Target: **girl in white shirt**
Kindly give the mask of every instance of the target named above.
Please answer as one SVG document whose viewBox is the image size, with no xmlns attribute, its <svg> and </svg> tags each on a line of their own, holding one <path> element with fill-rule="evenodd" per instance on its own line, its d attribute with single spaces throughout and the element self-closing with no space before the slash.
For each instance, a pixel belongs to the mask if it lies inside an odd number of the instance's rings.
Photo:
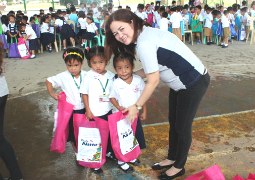
<svg viewBox="0 0 255 180">
<path fill-rule="evenodd" d="M 74 105 L 73 113 L 80 114 L 85 114 L 85 107 L 83 101 L 83 100 L 79 91 L 82 83 L 84 81 L 86 73 L 85 71 L 81 70 L 83 63 L 84 59 L 84 55 L 83 51 L 77 48 L 69 48 L 64 51 L 63 56 L 67 69 L 67 71 L 61 73 L 51 77 L 47 78 L 46 83 L 47 88 L 50 95 L 50 96 L 56 100 L 58 100 L 60 96 L 59 93 L 54 93 L 53 88 L 57 87 L 61 87 L 61 89 L 65 92 L 66 96 L 66 101 Z M 76 155 L 77 151 L 76 144 L 74 133 L 73 122 L 73 114 L 70 118 L 69 123 L 69 133 L 68 137 L 67 142 L 71 142 L 72 145 Z"/>
<path fill-rule="evenodd" d="M 94 22 L 93 18 L 91 16 L 87 16 L 87 20 L 86 27 L 87 32 L 84 34 L 82 38 L 86 39 L 85 40 L 84 45 L 86 42 L 86 40 L 91 40 L 93 39 L 95 35 L 99 36 L 97 29 L 98 31 L 98 29 Z"/>
<path fill-rule="evenodd" d="M 113 73 L 105 69 L 107 64 L 104 53 L 104 47 L 100 46 L 93 46 L 90 50 L 88 47 L 85 51 L 85 55 L 88 62 L 89 67 L 91 67 L 91 70 L 87 72 L 87 74 L 81 86 L 80 92 L 82 95 L 86 110 L 86 116 L 87 120 L 93 120 L 93 117 L 98 117 L 107 121 L 108 121 L 108 117 L 112 112 L 112 105 L 109 98 L 110 91 L 113 81 L 114 77 Z M 110 135 L 108 141 L 107 153 L 114 155 L 111 145 Z M 94 173 L 103 173 L 102 168 L 98 169 L 94 169 Z"/>
<path fill-rule="evenodd" d="M 140 96 L 145 86 L 145 84 L 141 77 L 133 74 L 134 64 L 134 58 L 132 54 L 128 52 L 122 52 L 115 55 L 113 59 L 113 64 L 114 68 L 117 73 L 118 77 L 113 83 L 112 88 L 110 95 L 110 100 L 113 105 L 119 110 L 123 110 L 136 103 Z M 144 135 L 140 119 L 145 121 L 146 117 L 146 104 L 143 107 L 143 112 L 139 118 L 138 118 L 136 131 L 135 134 L 137 140 L 138 140 L 140 148 L 142 149 L 146 148 L 145 142 Z M 118 167 L 125 172 L 131 172 L 135 170 L 126 163 L 118 160 Z M 135 159 L 130 162 L 137 167 L 140 163 L 139 159 Z"/>
<path fill-rule="evenodd" d="M 82 11 L 79 12 L 79 17 L 78 22 L 80 26 L 80 30 L 79 31 L 78 36 L 81 36 L 82 41 L 81 46 L 81 48 L 83 48 L 85 44 L 86 40 L 84 37 L 84 36 L 86 33 L 86 29 L 87 19 L 85 17 L 85 13 Z"/>
<path fill-rule="evenodd" d="M 29 40 L 29 50 L 31 50 L 32 54 L 33 55 L 29 58 L 35 58 L 35 50 L 36 50 L 40 49 L 40 45 L 36 35 L 33 29 L 31 28 L 33 27 L 27 26 L 28 25 L 22 23 L 18 25 L 18 30 L 21 32 L 25 32 L 25 35 L 23 40 L 26 41 L 28 38 Z"/>
<path fill-rule="evenodd" d="M 8 17 L 5 15 L 4 14 L 1 18 L 3 32 L 1 33 L 5 34 L 5 38 L 3 39 L 2 40 L 4 44 L 3 49 L 7 50 L 6 51 L 5 59 L 6 58 L 8 58 L 8 48 L 7 41 L 7 37 L 8 23 L 9 23 L 8 21 Z"/>
<path fill-rule="evenodd" d="M 49 48 L 49 52 L 52 52 L 52 48 L 51 43 L 53 43 L 55 41 L 55 37 L 54 34 L 50 33 L 50 26 L 48 22 L 49 20 L 47 15 L 42 17 L 41 18 L 41 33 L 40 42 L 41 42 L 43 46 L 47 46 Z"/>
</svg>

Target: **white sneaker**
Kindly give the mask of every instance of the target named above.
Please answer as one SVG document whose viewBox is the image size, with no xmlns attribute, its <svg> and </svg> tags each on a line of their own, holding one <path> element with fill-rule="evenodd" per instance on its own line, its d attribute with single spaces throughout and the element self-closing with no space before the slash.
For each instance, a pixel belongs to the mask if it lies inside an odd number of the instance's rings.
<svg viewBox="0 0 255 180">
<path fill-rule="evenodd" d="M 30 59 L 31 57 L 31 59 L 35 58 L 35 55 L 31 55 Z"/>
</svg>

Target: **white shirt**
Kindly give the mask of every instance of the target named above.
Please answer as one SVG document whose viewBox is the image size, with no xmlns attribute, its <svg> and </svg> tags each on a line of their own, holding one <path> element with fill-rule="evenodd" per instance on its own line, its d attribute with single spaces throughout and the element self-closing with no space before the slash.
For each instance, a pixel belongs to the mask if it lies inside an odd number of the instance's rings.
<svg viewBox="0 0 255 180">
<path fill-rule="evenodd" d="M 223 15 L 221 19 L 223 29 L 224 28 L 229 27 L 229 25 L 230 23 L 228 18 L 224 15 Z"/>
<path fill-rule="evenodd" d="M 69 20 L 69 15 L 65 15 L 64 17 L 66 22 L 67 21 Z"/>
<path fill-rule="evenodd" d="M 96 7 L 97 8 L 92 8 L 94 16 L 98 11 L 98 8 Z"/>
<path fill-rule="evenodd" d="M 177 13 L 175 12 L 171 15 L 170 20 L 171 24 L 172 22 L 172 28 L 180 28 L 180 22 L 184 20 L 183 19 L 181 15 L 179 14 L 181 13 Z"/>
<path fill-rule="evenodd" d="M 49 30 L 49 24 L 44 22 L 41 24 L 41 28 L 39 29 L 41 29 L 41 33 L 48 33 L 49 32 L 48 28 Z"/>
<path fill-rule="evenodd" d="M 25 32 L 28 36 L 31 35 L 28 39 L 36 39 L 37 37 L 33 29 L 31 28 L 33 27 L 26 26 Z"/>
<path fill-rule="evenodd" d="M 156 26 L 157 24 L 156 28 L 158 28 L 158 24 L 161 18 L 160 14 L 156 11 L 155 10 L 154 15 L 157 23 Z"/>
<path fill-rule="evenodd" d="M 66 96 L 66 101 L 74 105 L 74 110 L 78 110 L 86 108 L 85 107 L 82 98 L 78 89 L 76 85 L 77 84 L 77 85 L 81 87 L 81 84 L 83 84 L 86 77 L 86 72 L 82 70 L 81 71 L 81 76 L 77 79 L 72 77 L 71 73 L 68 71 L 63 72 L 54 76 L 47 78 L 47 80 L 51 83 L 53 87 L 61 87 L 64 92 L 65 92 Z M 82 82 L 80 84 L 80 78 L 82 78 Z M 76 84 L 75 83 L 76 81 Z"/>
<path fill-rule="evenodd" d="M 2 97 L 8 94 L 9 94 L 8 86 L 4 75 L 2 75 L 4 74 L 0 75 L 0 88 L 1 86 L 0 91 L 0 97 Z"/>
<path fill-rule="evenodd" d="M 78 21 L 80 24 L 81 29 L 86 29 L 87 19 L 87 18 L 82 19 L 84 18 L 79 18 Z"/>
<path fill-rule="evenodd" d="M 79 11 L 83 11 L 86 15 L 87 14 L 87 10 L 86 7 L 82 8 L 80 7 Z"/>
<path fill-rule="evenodd" d="M 142 13 L 138 11 L 136 14 L 136 15 L 142 19 L 142 20 L 147 19 L 147 14 L 144 12 L 142 12 Z"/>
<path fill-rule="evenodd" d="M 229 13 L 229 15 L 228 19 L 231 20 L 232 20 L 232 24 L 235 25 L 235 19 L 234 14 Z"/>
<path fill-rule="evenodd" d="M 82 84 L 80 89 L 80 93 L 88 95 L 89 107 L 92 112 L 94 115 L 95 116 L 101 116 L 106 114 L 111 110 L 112 106 L 111 102 L 99 102 L 99 96 L 102 95 L 103 95 L 103 89 L 99 81 L 100 80 L 105 89 L 105 94 L 108 95 L 110 94 L 112 83 L 113 83 L 114 75 L 113 73 L 107 70 L 107 72 L 103 75 L 100 74 L 91 69 L 91 70 L 87 72 L 86 76 Z M 107 80 L 108 78 L 108 84 L 106 88 L 105 87 Z"/>
<path fill-rule="evenodd" d="M 8 27 L 4 24 L 2 24 L 2 28 L 4 33 L 6 33 L 8 29 Z"/>
<path fill-rule="evenodd" d="M 60 19 L 56 19 L 55 22 L 56 25 L 62 27 L 64 23 L 65 24 L 67 23 L 65 22 L 64 21 Z"/>
<path fill-rule="evenodd" d="M 90 24 L 86 23 L 87 32 L 95 33 L 98 28 L 97 27 L 95 24 L 96 23 L 92 23 Z"/>
<path fill-rule="evenodd" d="M 212 22 L 210 21 L 213 21 L 213 17 L 211 11 L 207 16 L 205 22 L 205 27 L 209 28 L 210 30 L 212 27 Z"/>
<path fill-rule="evenodd" d="M 130 106 L 134 105 L 137 101 L 142 93 L 143 90 L 145 86 L 145 84 L 141 77 L 136 75 L 133 75 L 133 79 L 131 83 L 132 84 L 128 84 L 120 78 L 118 78 L 114 81 L 112 85 L 112 89 L 110 94 L 110 98 L 115 98 L 119 105 L 125 108 L 127 108 Z"/>
<path fill-rule="evenodd" d="M 246 26 L 250 26 L 250 17 L 247 12 L 245 14 L 241 16 L 241 22 L 243 23 L 244 22 L 248 22 L 244 25 Z"/>
<path fill-rule="evenodd" d="M 168 30 L 168 26 L 170 23 L 170 22 L 167 18 L 164 18 L 160 19 L 160 20 L 158 24 L 161 30 L 169 31 Z"/>
</svg>

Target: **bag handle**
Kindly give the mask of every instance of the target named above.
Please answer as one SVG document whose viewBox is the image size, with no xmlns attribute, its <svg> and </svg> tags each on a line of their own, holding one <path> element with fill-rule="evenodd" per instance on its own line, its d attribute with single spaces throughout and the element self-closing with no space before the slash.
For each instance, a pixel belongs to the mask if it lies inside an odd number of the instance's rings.
<svg viewBox="0 0 255 180">
<path fill-rule="evenodd" d="M 0 29 L 0 34 L 3 34 L 3 29 L 1 24 Z"/>
<path fill-rule="evenodd" d="M 17 38 L 15 37 L 16 45 L 17 43 Z M 11 43 L 13 43 L 13 38 L 11 38 Z"/>
</svg>

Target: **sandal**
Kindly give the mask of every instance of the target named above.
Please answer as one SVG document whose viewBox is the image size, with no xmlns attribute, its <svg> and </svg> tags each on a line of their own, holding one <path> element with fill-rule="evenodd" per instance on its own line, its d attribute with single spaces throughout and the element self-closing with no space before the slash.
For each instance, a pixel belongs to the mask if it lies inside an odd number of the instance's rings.
<svg viewBox="0 0 255 180">
<path fill-rule="evenodd" d="M 135 162 L 128 162 L 135 166 L 139 166 L 141 163 L 139 159 L 138 160 L 137 158 Z"/>
<path fill-rule="evenodd" d="M 96 174 L 102 174 L 103 172 L 103 170 L 101 168 L 97 170 L 93 169 L 93 172 Z"/>
<path fill-rule="evenodd" d="M 152 167 L 153 170 L 161 170 L 167 168 L 171 168 L 173 165 L 174 164 L 170 165 L 162 166 L 158 165 L 161 163 L 159 162 L 157 163 L 155 163 Z"/>
<path fill-rule="evenodd" d="M 124 164 L 117 164 L 120 169 L 126 173 L 130 173 L 134 172 L 134 168 L 130 166 L 129 167 L 129 168 L 125 170 L 126 169 L 124 169 L 121 167 L 127 163 L 122 163 Z"/>
</svg>

